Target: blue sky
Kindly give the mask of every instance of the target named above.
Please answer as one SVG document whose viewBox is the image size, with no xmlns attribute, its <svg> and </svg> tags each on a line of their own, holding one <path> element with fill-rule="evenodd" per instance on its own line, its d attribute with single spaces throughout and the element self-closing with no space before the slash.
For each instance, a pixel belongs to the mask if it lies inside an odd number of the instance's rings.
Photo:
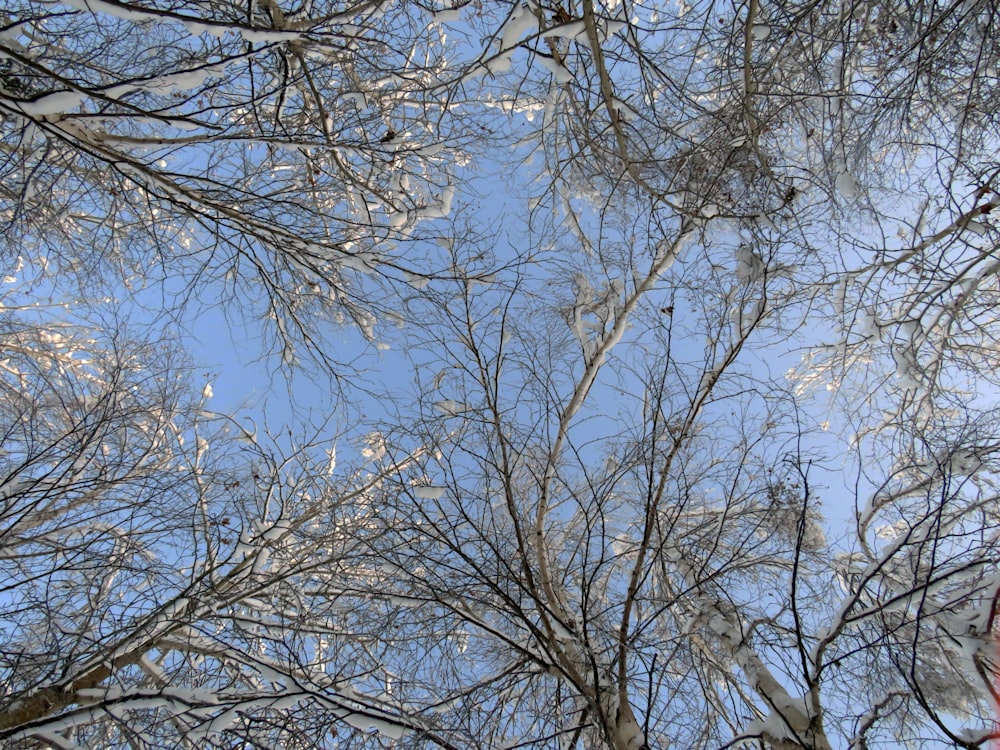
<svg viewBox="0 0 1000 750">
<path fill-rule="evenodd" d="M 127 318 L 134 330 L 178 342 L 191 358 L 191 391 L 212 394 L 206 405 L 287 446 L 300 441 L 336 446 L 345 466 L 366 460 L 368 432 L 386 431 L 402 451 L 427 438 L 454 452 L 426 462 L 427 478 L 404 472 L 383 499 L 390 505 L 415 493 L 413 482 L 452 483 L 443 506 L 478 503 L 486 517 L 491 511 L 471 434 L 489 420 L 464 414 L 463 401 L 481 397 L 470 339 L 490 364 L 504 347 L 508 356 L 497 396 L 524 459 L 524 516 L 530 516 L 547 479 L 529 473 L 560 464 L 560 507 L 543 519 L 555 538 L 572 511 L 585 514 L 642 483 L 613 475 L 621 453 L 654 441 L 651 417 L 662 404 L 666 433 L 686 410 L 763 296 L 760 253 L 772 252 L 771 304 L 787 291 L 787 318 L 771 317 L 742 349 L 733 372 L 689 425 L 690 454 L 672 466 L 680 506 L 694 497 L 692 515 L 719 513 L 721 530 L 730 504 L 746 509 L 803 460 L 827 521 L 828 567 L 835 566 L 855 510 L 897 457 L 883 445 L 851 445 L 852 420 L 873 425 L 901 382 L 889 359 L 902 351 L 873 336 L 873 362 L 861 362 L 863 392 L 845 389 L 837 402 L 821 377 L 814 392 L 792 396 L 785 375 L 813 345 L 830 342 L 837 324 L 824 269 L 865 262 L 869 249 L 856 242 L 871 235 L 874 253 L 906 245 L 893 232 L 913 207 L 897 199 L 903 219 L 868 222 L 869 197 L 888 205 L 910 186 L 894 182 L 881 195 L 872 184 L 896 165 L 871 167 L 871 175 L 849 174 L 844 141 L 824 152 L 821 140 L 776 117 L 771 146 L 789 161 L 796 198 L 776 199 L 774 217 L 737 216 L 744 207 L 703 174 L 715 169 L 756 200 L 729 157 L 753 172 L 753 157 L 733 132 L 753 125 L 753 107 L 741 105 L 738 84 L 715 81 L 716 63 L 699 64 L 740 47 L 740 9 L 716 22 L 714 6 L 704 9 L 704 29 L 653 5 L 636 11 L 635 27 L 607 41 L 621 108 L 610 114 L 593 69 L 595 55 L 577 27 L 566 44 L 577 80 L 555 59 L 555 46 L 537 38 L 538 54 L 508 49 L 531 32 L 537 20 L 525 5 L 489 5 L 484 18 L 472 2 L 444 30 L 464 41 L 434 48 L 468 56 L 484 48 L 492 62 L 468 75 L 468 92 L 511 97 L 465 119 L 467 102 L 455 106 L 455 132 L 472 145 L 443 149 L 422 121 L 426 114 L 385 98 L 330 77 L 337 118 L 318 124 L 303 86 L 289 90 L 308 138 L 344 138 L 337 148 L 384 190 L 341 192 L 343 175 L 303 145 L 213 144 L 225 153 L 202 182 L 219 191 L 246 166 L 258 200 L 217 234 L 165 225 L 155 200 L 136 199 L 135 221 L 139 263 L 123 272 L 132 289 L 112 287 L 97 305 L 107 325 Z M 361 323 L 323 318 L 308 286 L 285 290 L 336 366 L 332 377 L 303 349 L 286 358 L 271 349 L 276 322 L 263 315 L 267 293 L 267 261 L 295 247 L 317 253 L 332 276 L 345 271 L 338 293 L 354 293 L 381 318 L 374 327 Z M 566 433 L 564 457 L 552 444 L 559 420 L 598 346 L 612 332 L 622 337 Z M 615 327 L 624 293 L 638 287 L 683 225 L 691 239 L 620 330 Z M 842 94 L 801 99 L 796 114 L 834 131 L 851 125 Z M 653 516 L 644 516 L 638 494 L 617 505 L 596 545 L 611 546 Z M 647 52 L 683 69 L 672 91 L 652 66 L 642 80 L 625 36 L 641 29 Z M 238 50 L 271 32 L 189 26 L 180 34 L 192 48 L 214 49 L 218 30 Z M 671 192 L 657 198 L 618 163 L 615 126 L 627 133 L 649 179 Z M 208 146 L 168 152 L 157 168 L 198 173 L 209 164 Z M 86 97 L 67 92 L 26 104 L 23 113 L 49 118 Z M 220 264 L 245 257 L 264 261 L 264 272 L 232 282 Z M 412 23 L 426 36 L 428 15 L 407 5 L 408 12 L 384 17 L 389 31 Z M 240 245 L 247 216 L 272 218 L 263 243 Z M 195 103 L 199 82 L 176 93 L 212 125 L 223 105 Z M 381 265 L 392 282 L 377 278 L 355 253 L 365 250 L 393 256 Z M 236 63 L 225 74 L 237 101 L 249 85 Z M 125 22 L 150 20 L 93 0 L 94 5 Z M 277 230 L 311 232 L 313 245 L 285 246 L 295 236 Z M 159 247 L 141 245 L 146 228 L 162 229 Z M 889 300 L 908 281 L 893 278 L 880 288 Z M 827 49 L 813 61 L 819 71 L 838 54 Z M 126 237 L 113 223 L 92 237 Z M 52 278 L 34 284 L 34 294 L 48 297 Z M 434 277 L 418 295 L 419 279 L 401 268 Z M 395 139 L 412 139 L 418 150 L 408 155 Z M 859 337 L 878 327 L 869 322 L 852 328 Z M 405 219 L 425 215 L 406 237 Z M 577 551 L 556 548 L 553 558 L 570 559 Z M 147 250 L 165 263 L 142 266 Z M 275 130 L 284 124 L 272 94 Z M 462 326 L 467 302 L 476 326 Z M 832 583 L 832 571 L 821 568 L 817 581 Z M 719 217 L 728 199 L 737 218 Z M 782 277 L 784 261 L 804 263 Z M 87 213 L 79 226 L 104 225 Z M 402 52 L 385 48 L 389 67 Z M 786 636 L 775 629 L 773 655 Z M 470 270 L 496 277 L 459 278 Z M 232 127 L 244 121 L 233 103 Z"/>
</svg>

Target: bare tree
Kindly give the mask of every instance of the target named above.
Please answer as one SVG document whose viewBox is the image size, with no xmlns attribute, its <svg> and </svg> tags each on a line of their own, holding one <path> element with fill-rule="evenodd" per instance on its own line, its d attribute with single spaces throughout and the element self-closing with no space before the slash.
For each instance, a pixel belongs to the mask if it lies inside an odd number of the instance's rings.
<svg viewBox="0 0 1000 750">
<path fill-rule="evenodd" d="M 5 10 L 0 81 L 10 253 L 101 276 L 113 265 L 126 284 L 145 285 L 152 259 L 188 293 L 218 292 L 270 321 L 290 368 L 302 343 L 332 361 L 322 337 L 339 315 L 407 356 L 388 354 L 383 398 L 375 375 L 355 387 L 381 416 L 351 426 L 337 441 L 355 446 L 337 464 L 327 435 L 267 437 L 214 414 L 158 359 L 120 337 L 8 316 L 5 346 L 4 614 L 1 737 L 12 746 L 426 747 L 807 748 L 910 746 L 983 748 L 996 736 L 996 631 L 1000 592 L 997 476 L 995 179 L 996 15 L 989 3 L 878 5 L 552 3 L 217 5 L 74 1 Z M 454 205 L 474 209 L 472 167 L 511 186 L 497 201 L 506 235 L 499 242 L 472 217 L 444 223 Z M 402 334 L 374 330 L 380 313 L 404 324 Z M 467 163 L 495 145 L 501 165 Z"/>
<path fill-rule="evenodd" d="M 176 297 L 218 303 L 221 289 L 232 319 L 262 320 L 288 365 L 304 350 L 321 359 L 332 357 L 321 322 L 352 322 L 371 340 L 379 319 L 380 283 L 423 279 L 447 271 L 426 248 L 392 249 L 421 219 L 448 214 L 454 192 L 453 161 L 461 133 L 447 125 L 447 106 L 459 103 L 441 82 L 447 67 L 440 34 L 419 5 L 314 3 L 296 8 L 272 2 L 199 4 L 108 2 L 34 3 L 6 5 L 2 18 L 0 97 L 5 238 L 8 251 L 45 264 L 64 278 L 75 273 L 85 288 L 106 277 L 137 290 L 163 281 Z M 443 139 L 450 136 L 451 150 L 442 154 Z"/>
<path fill-rule="evenodd" d="M 646 274 L 625 275 L 605 257 L 584 262 L 544 290 L 531 278 L 509 279 L 490 289 L 465 285 L 433 294 L 421 319 L 429 322 L 420 352 L 419 430 L 408 421 L 382 435 L 388 467 L 420 445 L 432 448 L 385 487 L 383 521 L 372 529 L 369 547 L 396 575 L 370 588 L 370 596 L 417 606 L 408 628 L 414 643 L 426 640 L 424 660 L 399 662 L 398 692 L 435 690 L 456 730 L 473 734 L 477 746 L 565 746 L 625 748 L 761 746 L 787 748 L 871 747 L 890 741 L 985 748 L 993 731 L 994 629 L 999 597 L 994 424 L 987 415 L 957 414 L 936 401 L 937 424 L 910 431 L 872 421 L 874 433 L 860 435 L 849 464 L 860 468 L 853 484 L 834 455 L 838 446 L 782 371 L 768 371 L 776 342 L 788 335 L 782 302 L 795 288 L 795 278 L 737 254 L 718 262 L 709 222 L 682 224 L 674 243 L 646 262 Z M 419 628 L 430 614 L 451 623 L 447 645 Z M 441 665 L 431 677 L 424 671 L 429 660 Z"/>
<path fill-rule="evenodd" d="M 162 344 L 140 344 L 26 314 L 17 317 L 8 310 L 3 320 L 2 501 L 0 577 L 3 599 L 0 650 L 0 737 L 6 747 L 109 747 L 228 746 L 238 742 L 291 747 L 336 746 L 338 734 L 355 732 L 363 745 L 371 727 L 391 737 L 410 732 L 434 738 L 434 721 L 387 695 L 384 682 L 372 693 L 373 671 L 379 667 L 383 623 L 374 621 L 372 607 L 357 605 L 350 581 L 363 571 L 344 562 L 372 513 L 369 496 L 385 476 L 361 469 L 337 473 L 330 455 L 309 444 L 284 447 L 205 409 L 212 385 L 192 393 L 190 371 L 173 368 Z"/>
</svg>

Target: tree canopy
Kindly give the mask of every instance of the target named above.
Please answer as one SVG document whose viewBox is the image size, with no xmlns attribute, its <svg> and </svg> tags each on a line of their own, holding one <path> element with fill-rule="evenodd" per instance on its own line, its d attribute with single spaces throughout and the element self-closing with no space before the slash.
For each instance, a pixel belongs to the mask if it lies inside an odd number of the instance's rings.
<svg viewBox="0 0 1000 750">
<path fill-rule="evenodd" d="M 1000 226 L 1000 11 L 991 2 L 834 3 L 595 0 L 335 1 L 10 0 L 0 11 L 0 264 L 0 431 L 0 742 L 10 748 L 609 748 L 988 748 L 997 733 L 1000 590 Z M 246 372 L 268 371 L 291 395 L 290 411 L 247 393 L 221 399 L 201 372 L 191 331 L 208 318 L 226 321 L 213 343 L 252 350 Z"/>
</svg>

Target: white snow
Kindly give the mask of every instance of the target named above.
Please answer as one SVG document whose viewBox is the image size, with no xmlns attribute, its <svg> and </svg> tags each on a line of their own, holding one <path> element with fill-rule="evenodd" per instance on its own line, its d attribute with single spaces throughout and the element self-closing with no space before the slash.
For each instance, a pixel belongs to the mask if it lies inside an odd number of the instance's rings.
<svg viewBox="0 0 1000 750">
<path fill-rule="evenodd" d="M 500 45 L 501 52 L 515 47 L 526 33 L 532 30 L 537 30 L 538 21 L 526 6 L 519 4 L 502 30 Z"/>
<path fill-rule="evenodd" d="M 976 472 L 983 465 L 983 461 L 981 457 L 977 455 L 975 451 L 968 449 L 963 449 L 955 452 L 951 457 L 949 463 L 949 468 L 954 475 L 969 475 Z"/>
<path fill-rule="evenodd" d="M 0 40 L 13 42 L 17 42 L 22 33 L 21 26 L 30 22 L 26 19 L 22 21 L 8 21 L 8 26 L 0 32 Z"/>
<path fill-rule="evenodd" d="M 835 186 L 838 192 L 845 198 L 852 199 L 857 196 L 857 184 L 855 178 L 847 172 L 842 172 L 836 177 Z"/>
<path fill-rule="evenodd" d="M 583 19 L 562 24 L 556 26 L 547 30 L 541 34 L 541 38 L 545 39 L 556 38 L 564 38 L 573 39 L 586 34 L 586 27 Z"/>
<path fill-rule="evenodd" d="M 259 575 L 265 570 L 270 558 L 270 550 L 267 548 L 260 548 L 254 561 L 252 567 L 252 573 L 255 575 Z"/>
<path fill-rule="evenodd" d="M 417 209 L 413 213 L 415 219 L 430 219 L 447 217 L 450 213 L 455 191 L 454 185 L 450 185 L 446 187 L 437 203 Z M 400 228 L 394 226 L 391 219 L 389 224 L 395 228 Z"/>
<path fill-rule="evenodd" d="M 919 368 L 914 360 L 910 351 L 901 347 L 895 346 L 891 349 L 896 368 L 896 377 L 902 387 L 907 389 L 919 387 L 920 382 L 920 373 Z"/>
<path fill-rule="evenodd" d="M 291 526 L 287 519 L 280 519 L 264 531 L 260 538 L 267 541 L 273 541 L 283 538 L 290 529 Z"/>
<path fill-rule="evenodd" d="M 428 499 L 435 500 L 440 499 L 444 494 L 447 488 L 438 486 L 425 485 L 423 486 L 418 486 L 413 488 L 413 493 L 416 498 L 421 499 Z"/>
<path fill-rule="evenodd" d="M 42 96 L 31 102 L 18 103 L 18 106 L 23 113 L 29 116 L 38 117 L 61 114 L 78 107 L 84 98 L 80 92 L 70 91 L 60 91 Z"/>
<path fill-rule="evenodd" d="M 389 228 L 395 230 L 402 230 L 406 225 L 409 218 L 409 212 L 405 210 L 401 210 L 389 214 L 388 223 Z"/>
<path fill-rule="evenodd" d="M 736 276 L 741 282 L 748 283 L 753 283 L 759 281 L 764 275 L 766 268 L 766 262 L 759 255 L 746 245 L 741 245 L 737 252 Z"/>
<path fill-rule="evenodd" d="M 415 154 L 422 156 L 434 156 L 442 152 L 444 148 L 444 143 L 433 143 L 419 148 L 414 151 Z"/>
<path fill-rule="evenodd" d="M 204 24 L 195 22 L 185 22 L 183 27 L 193 36 L 199 36 L 207 34 L 216 38 L 221 38 L 226 34 L 226 26 Z"/>
<path fill-rule="evenodd" d="M 161 685 L 165 685 L 169 683 L 169 679 L 163 669 L 146 655 L 141 655 L 139 663 L 140 667 L 158 683 Z"/>
<path fill-rule="evenodd" d="M 629 122 L 634 121 L 640 118 L 639 113 L 630 105 L 622 100 L 615 97 L 611 102 L 612 107 L 620 118 L 624 121 Z"/>
<path fill-rule="evenodd" d="M 77 10 L 88 11 L 96 14 L 101 13 L 137 23 L 148 21 L 154 21 L 162 23 L 162 17 L 156 13 L 139 11 L 130 6 L 113 4 L 99 0 L 61 0 L 64 4 Z"/>
<path fill-rule="evenodd" d="M 352 103 L 358 107 L 363 108 L 367 106 L 366 98 L 364 92 L 351 91 L 347 92 L 342 92 L 339 97 L 348 103 Z"/>
<path fill-rule="evenodd" d="M 572 75 L 568 69 L 553 58 L 541 55 L 534 57 L 541 65 L 551 72 L 556 82 L 560 84 L 567 83 L 572 80 Z"/>
<path fill-rule="evenodd" d="M 561 621 L 553 617 L 551 620 L 551 624 L 554 636 L 558 641 L 567 642 L 571 642 L 575 640 L 575 637 L 571 630 L 564 625 Z"/>
<path fill-rule="evenodd" d="M 459 415 L 467 411 L 467 406 L 461 402 L 449 399 L 445 399 L 437 402 L 433 405 L 436 410 L 442 414 L 450 417 Z"/>
<path fill-rule="evenodd" d="M 425 288 L 429 283 L 429 277 L 419 275 L 409 272 L 403 272 L 404 279 L 412 288 L 419 290 Z"/>
<path fill-rule="evenodd" d="M 272 44 L 298 41 L 301 37 L 300 33 L 295 32 L 240 28 L 239 30 L 241 35 L 246 42 L 264 44 Z"/>
</svg>

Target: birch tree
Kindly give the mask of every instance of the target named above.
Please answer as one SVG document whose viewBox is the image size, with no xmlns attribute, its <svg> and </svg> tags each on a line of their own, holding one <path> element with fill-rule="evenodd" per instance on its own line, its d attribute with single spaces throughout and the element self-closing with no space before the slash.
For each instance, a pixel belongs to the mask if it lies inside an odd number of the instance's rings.
<svg viewBox="0 0 1000 750">
<path fill-rule="evenodd" d="M 221 293 L 233 323 L 262 320 L 273 348 L 290 363 L 300 355 L 328 361 L 332 348 L 322 345 L 329 330 L 314 321 L 350 323 L 372 340 L 381 309 L 380 285 L 446 272 L 427 248 L 391 249 L 423 218 L 448 214 L 455 188 L 453 151 L 442 153 L 445 138 L 458 145 L 462 134 L 445 123 L 450 96 L 442 83 L 447 67 L 440 36 L 427 11 L 414 4 L 240 4 L 77 2 L 62 4 L 26 2 L 7 5 L 3 10 L 0 85 L 2 121 L 5 242 L 9 252 L 44 264 L 64 278 L 76 274 L 86 288 L 101 278 L 136 289 L 163 284 L 179 306 L 185 299 L 218 304 Z"/>
<path fill-rule="evenodd" d="M 2 489 L 0 672 L 0 736 L 5 747 L 227 747 L 238 741 L 262 746 L 331 747 L 353 739 L 359 745 L 378 744 L 378 736 L 434 738 L 434 719 L 393 699 L 373 672 L 381 666 L 382 626 L 369 602 L 358 605 L 349 581 L 363 574 L 364 559 L 355 553 L 353 567 L 344 561 L 372 512 L 369 498 L 385 476 L 361 467 L 340 471 L 317 445 L 280 443 L 210 411 L 211 383 L 192 389 L 190 369 L 172 367 L 163 343 L 145 344 L 96 330 L 39 318 L 33 309 L 19 316 L 7 308 L 2 323 Z"/>
<path fill-rule="evenodd" d="M 892 742 L 986 748 L 994 737 L 995 624 L 998 596 L 994 410 L 959 410 L 934 396 L 934 422 L 885 425 L 863 409 L 870 432 L 857 432 L 853 450 L 831 436 L 794 380 L 768 367 L 793 311 L 794 277 L 735 252 L 724 260 L 711 236 L 719 222 L 681 222 L 677 237 L 659 256 L 589 259 L 541 289 L 522 277 L 483 287 L 442 289 L 428 303 L 426 338 L 414 360 L 420 382 L 411 419 L 387 434 L 386 461 L 395 463 L 417 443 L 434 447 L 387 486 L 382 519 L 370 535 L 371 552 L 396 574 L 369 591 L 372 597 L 409 603 L 414 643 L 425 617 L 452 622 L 450 644 L 429 640 L 424 660 L 401 663 L 397 691 L 435 689 L 454 726 L 472 734 L 474 746 L 868 748 Z M 443 664 L 431 677 L 424 673 L 426 661 Z M 643 260 L 646 272 L 625 275 Z"/>
<path fill-rule="evenodd" d="M 8 255 L 71 275 L 115 271 L 127 289 L 161 279 L 193 295 L 224 292 L 238 314 L 263 316 L 289 370 L 303 349 L 332 364 L 331 326 L 352 319 L 362 337 L 382 345 L 363 380 L 340 380 L 368 416 L 338 437 L 339 463 L 329 435 L 269 436 L 210 412 L 207 391 L 171 379 L 163 362 L 108 332 L 9 323 L 6 350 L 9 399 L 3 579 L 11 601 L 3 636 L 3 740 L 13 746 L 383 746 L 466 748 L 823 748 L 896 746 L 984 748 L 995 739 L 998 570 L 996 347 L 996 17 L 990 3 L 794 4 L 476 2 L 453 5 L 157 4 L 77 1 L 5 9 L 1 73 Z"/>
<path fill-rule="evenodd" d="M 993 192 L 982 183 L 965 199 L 954 175 L 990 173 L 989 154 L 947 145 L 990 141 L 993 123 L 912 97 L 912 89 L 989 94 L 982 61 L 996 58 L 986 7 L 896 9 L 741 8 L 734 14 L 709 5 L 669 7 L 516 6 L 482 59 L 486 69 L 503 73 L 523 48 L 531 64 L 506 107 L 540 113 L 541 129 L 524 141 L 545 158 L 526 247 L 560 246 L 562 261 L 531 250 L 502 292 L 472 292 L 468 284 L 440 294 L 425 356 L 421 439 L 439 441 L 435 460 L 402 479 L 405 500 L 393 518 L 409 520 L 389 561 L 466 629 L 460 658 L 485 666 L 482 680 L 455 682 L 456 721 L 496 745 L 861 747 L 896 741 L 983 748 L 992 738 L 996 580 L 995 403 L 988 388 L 996 321 L 990 312 Z M 817 383 L 839 392 L 834 421 L 844 434 L 837 487 L 817 489 L 831 445 L 810 390 Z M 832 494 L 837 516 L 854 522 L 829 543 L 819 518 L 822 495 Z M 943 200 L 955 207 L 928 232 L 919 201 Z M 811 351 L 792 371 L 770 369 L 792 345 Z M 872 94 L 874 67 L 911 94 Z M 555 268 L 538 287 L 530 271 Z M 397 439 L 406 447 L 413 427 L 400 428 Z"/>
</svg>

